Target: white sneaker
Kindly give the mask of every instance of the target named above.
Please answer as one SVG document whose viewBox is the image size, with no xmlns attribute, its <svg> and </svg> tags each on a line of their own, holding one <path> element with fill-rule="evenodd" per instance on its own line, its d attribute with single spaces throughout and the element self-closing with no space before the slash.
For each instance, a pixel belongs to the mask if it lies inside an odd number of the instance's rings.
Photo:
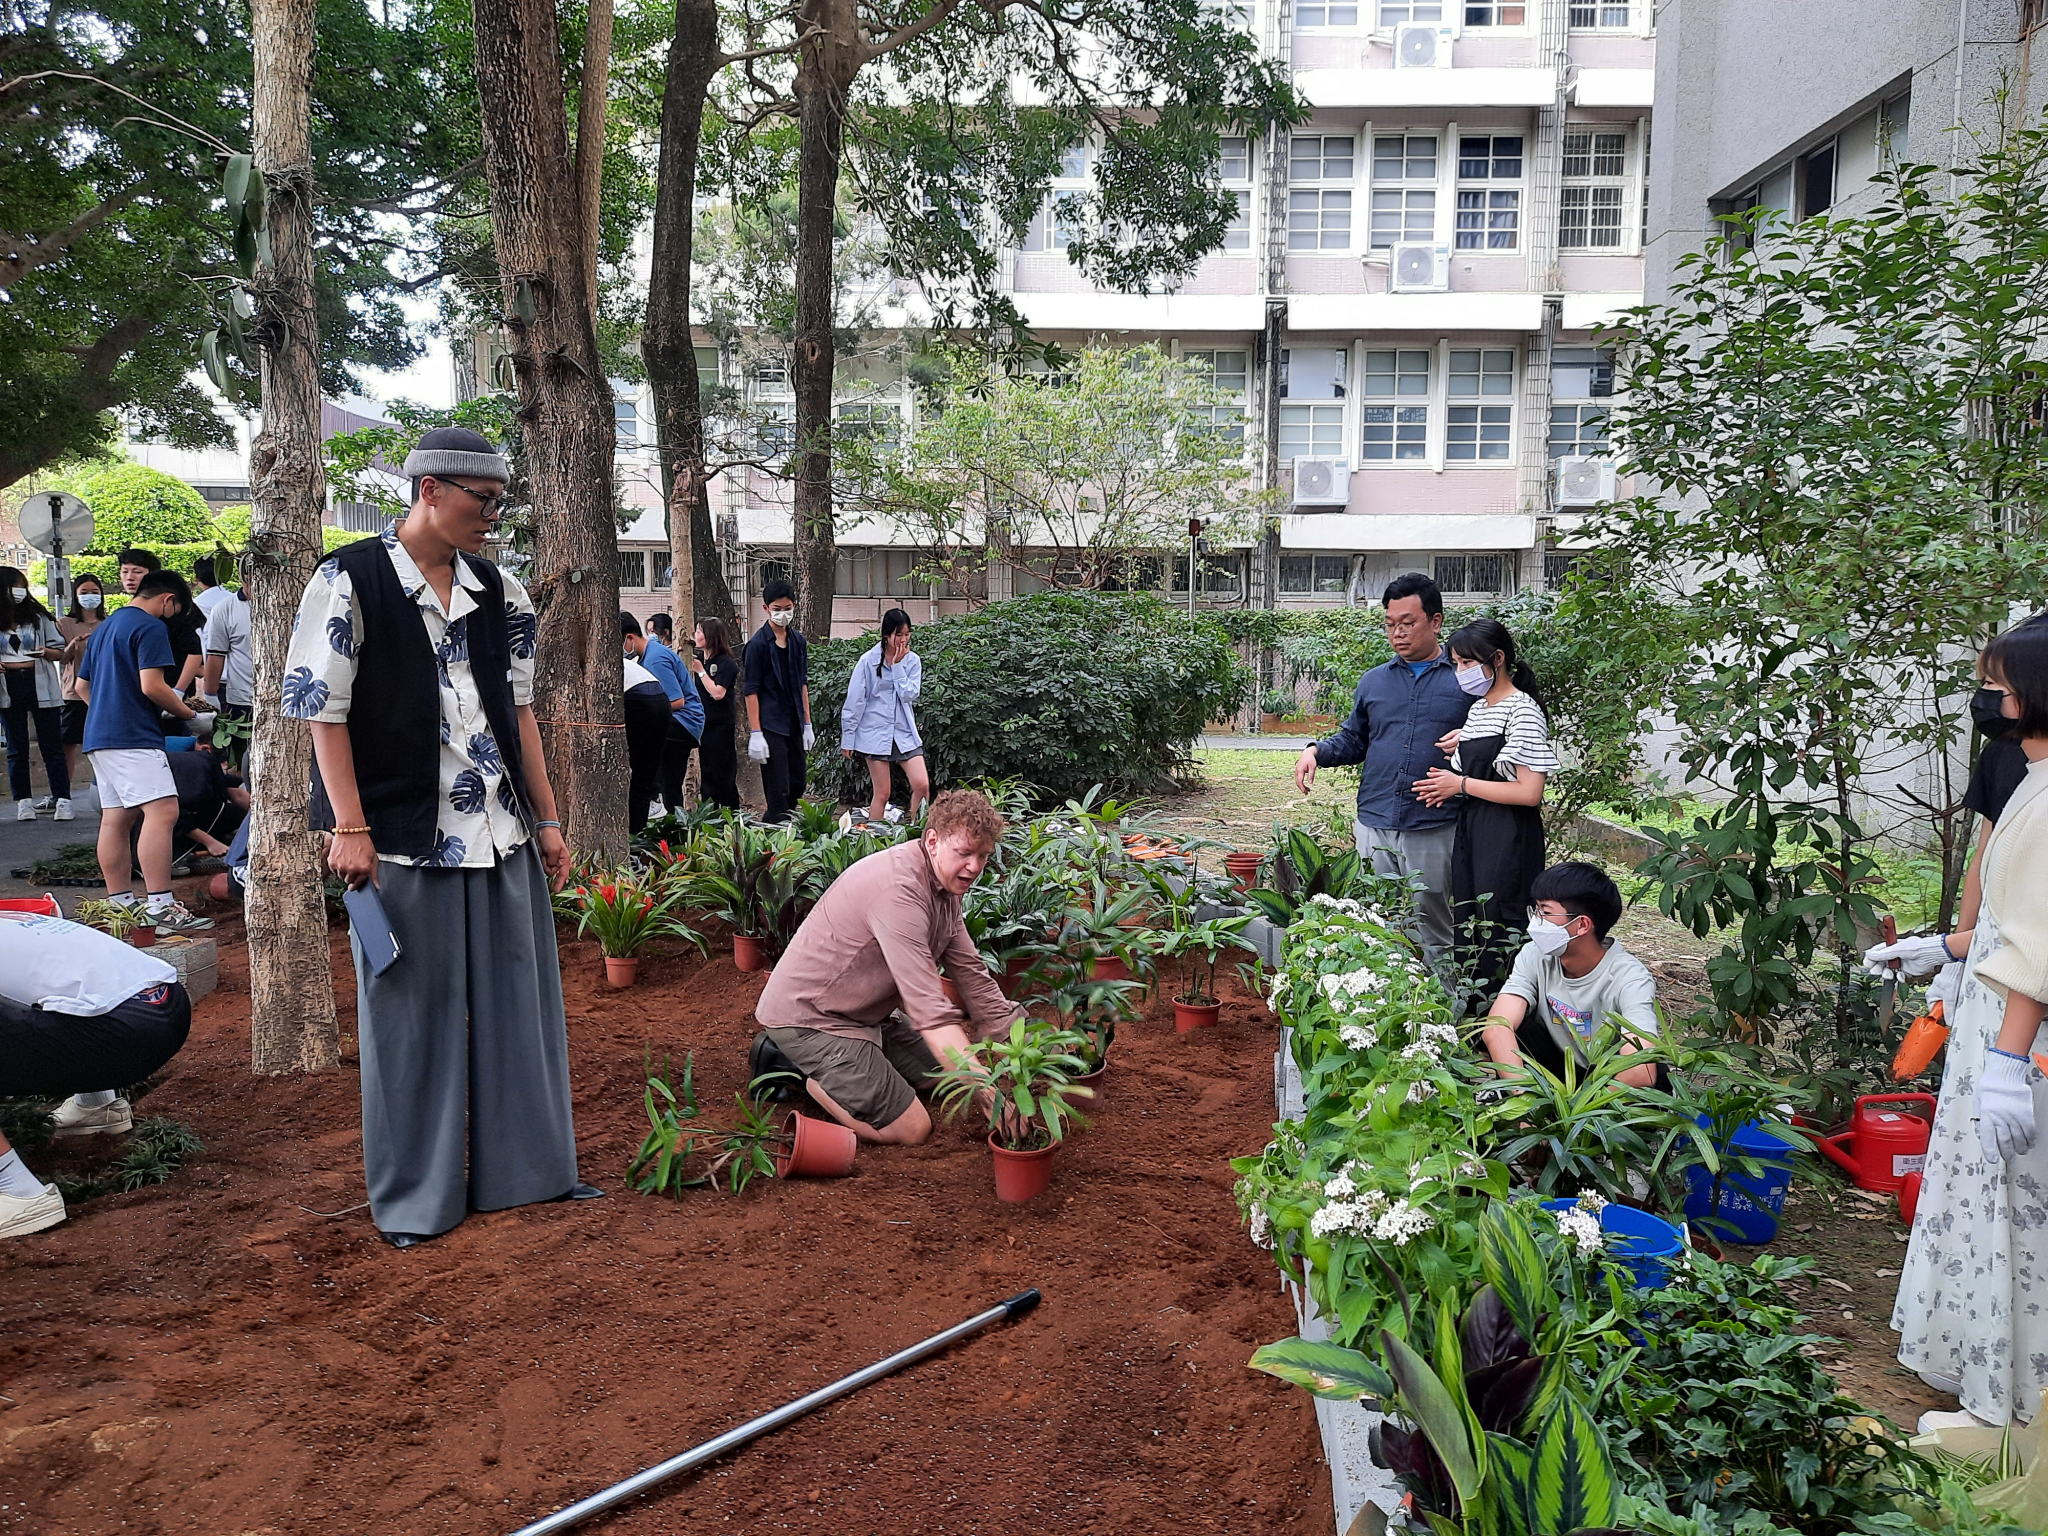
<svg viewBox="0 0 2048 1536">
<path fill-rule="evenodd" d="M 75 819 L 71 800 L 66 798 L 56 800 L 54 809 L 53 820 L 57 822 L 68 822 Z"/>
<path fill-rule="evenodd" d="M 1925 1435 L 1942 1429 L 1980 1428 L 2002 1428 L 1966 1410 L 1952 1412 L 1931 1411 L 1922 1414 L 1918 1422 L 1918 1432 Z"/>
<path fill-rule="evenodd" d="M 0 1196 L 0 1238 L 28 1235 L 51 1227 L 66 1219 L 66 1211 L 61 1194 L 54 1184 L 45 1184 L 36 1196 Z"/>
<path fill-rule="evenodd" d="M 67 1100 L 53 1112 L 54 1136 L 61 1138 L 103 1134 L 125 1134 L 132 1130 L 132 1112 L 130 1102 L 123 1097 L 117 1097 L 107 1105 L 90 1108 L 80 1105 L 75 1097 Z"/>
<path fill-rule="evenodd" d="M 181 903 L 174 901 L 167 907 L 148 912 L 147 917 L 159 934 L 184 934 L 204 932 L 214 929 L 216 925 L 213 919 L 194 914 Z"/>
<path fill-rule="evenodd" d="M 885 806 L 883 815 L 885 823 L 894 824 L 901 823 L 904 818 L 903 809 L 891 804 Z"/>
<path fill-rule="evenodd" d="M 17 821 L 34 821 L 37 816 L 36 806 L 34 800 L 29 798 L 22 798 L 17 801 Z"/>
<path fill-rule="evenodd" d="M 38 813 L 51 810 L 56 802 L 54 796 L 46 794 L 35 801 L 35 807 Z"/>
</svg>

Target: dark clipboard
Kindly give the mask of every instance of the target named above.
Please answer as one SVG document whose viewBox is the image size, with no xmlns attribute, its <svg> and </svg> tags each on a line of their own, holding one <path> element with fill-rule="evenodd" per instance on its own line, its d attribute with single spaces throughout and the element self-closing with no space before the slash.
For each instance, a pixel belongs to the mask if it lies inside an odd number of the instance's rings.
<svg viewBox="0 0 2048 1536">
<path fill-rule="evenodd" d="M 382 976 L 402 955 L 402 947 L 392 928 L 374 884 L 367 883 L 345 890 L 343 899 L 357 942 L 373 977 Z"/>
</svg>

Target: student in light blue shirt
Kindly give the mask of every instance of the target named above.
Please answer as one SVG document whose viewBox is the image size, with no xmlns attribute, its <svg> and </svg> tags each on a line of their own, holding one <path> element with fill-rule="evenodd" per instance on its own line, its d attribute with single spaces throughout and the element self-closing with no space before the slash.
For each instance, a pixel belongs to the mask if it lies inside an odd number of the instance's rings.
<svg viewBox="0 0 2048 1536">
<path fill-rule="evenodd" d="M 909 816 L 913 821 L 930 797 L 929 778 L 912 706 L 921 691 L 921 660 L 910 649 L 911 619 L 900 606 L 883 614 L 880 642 L 866 653 L 853 670 L 842 715 L 842 755 L 850 759 L 858 755 L 866 758 L 873 788 L 868 817 L 879 822 L 887 810 L 891 789 L 891 764 L 902 764 L 909 787 Z"/>
</svg>

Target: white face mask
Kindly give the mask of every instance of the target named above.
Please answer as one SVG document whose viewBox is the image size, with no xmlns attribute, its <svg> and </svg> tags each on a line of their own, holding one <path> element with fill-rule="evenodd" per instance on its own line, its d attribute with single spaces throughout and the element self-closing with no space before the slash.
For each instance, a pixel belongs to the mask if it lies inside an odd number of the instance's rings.
<svg viewBox="0 0 2048 1536">
<path fill-rule="evenodd" d="M 79 593 L 78 598 L 79 605 L 88 610 L 96 610 L 102 605 L 103 599 L 100 593 Z"/>
<path fill-rule="evenodd" d="M 1570 943 L 1572 938 L 1567 926 L 1559 925 L 1539 916 L 1531 916 L 1527 930 L 1530 940 L 1540 954 L 1547 957 L 1561 953 Z"/>
<path fill-rule="evenodd" d="M 13 602 L 19 603 L 25 601 L 29 595 L 28 589 L 24 587 L 15 587 L 10 589 Z"/>
<path fill-rule="evenodd" d="M 767 615 L 769 621 L 779 627 L 786 627 L 792 623 L 794 618 L 794 613 L 793 609 L 769 609 Z"/>
<path fill-rule="evenodd" d="M 1456 670 L 1456 679 L 1462 691 L 1475 698 L 1484 697 L 1490 690 L 1493 681 L 1485 667 L 1476 663 Z"/>
</svg>

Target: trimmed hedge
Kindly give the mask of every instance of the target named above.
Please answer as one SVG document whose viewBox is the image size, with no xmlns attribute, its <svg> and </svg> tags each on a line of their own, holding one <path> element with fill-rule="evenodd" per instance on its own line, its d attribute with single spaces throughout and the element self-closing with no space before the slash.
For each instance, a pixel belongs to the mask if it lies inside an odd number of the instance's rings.
<svg viewBox="0 0 2048 1536">
<path fill-rule="evenodd" d="M 250 514 L 246 507 L 230 507 L 210 523 L 216 538 L 201 542 L 170 544 L 144 542 L 140 547 L 152 550 L 167 568 L 191 579 L 194 561 L 201 556 L 216 555 L 220 546 L 236 552 L 247 542 Z M 121 603 L 117 553 L 90 553 L 69 558 L 74 579 L 89 574 L 98 577 L 109 596 L 109 610 Z M 323 553 L 330 553 L 369 535 L 334 527 L 323 527 Z M 38 593 L 46 588 L 46 562 L 38 558 L 28 572 Z M 240 584 L 231 563 L 215 571 L 229 588 Z"/>
<path fill-rule="evenodd" d="M 172 476 L 138 463 L 122 463 L 78 475 L 71 487 L 92 509 L 95 529 L 87 554 L 113 555 L 126 546 L 141 546 L 164 554 L 166 548 L 203 542 L 207 553 L 214 535 L 214 520 L 203 498 L 190 486 Z"/>
<path fill-rule="evenodd" d="M 1161 789 L 1186 763 L 1207 721 L 1227 715 L 1241 704 L 1252 682 L 1221 627 L 1207 618 L 1193 619 L 1155 597 L 1090 595 L 1047 591 L 916 627 L 912 642 L 923 663 L 923 690 L 915 709 L 935 789 L 988 778 L 1018 778 L 1054 800 L 1081 796 L 1098 783 L 1120 793 Z M 819 740 L 810 762 L 810 782 L 819 792 L 863 804 L 872 792 L 865 764 L 840 756 L 839 721 L 851 670 L 879 637 L 872 633 L 857 639 L 812 642 L 809 683 Z"/>
</svg>

